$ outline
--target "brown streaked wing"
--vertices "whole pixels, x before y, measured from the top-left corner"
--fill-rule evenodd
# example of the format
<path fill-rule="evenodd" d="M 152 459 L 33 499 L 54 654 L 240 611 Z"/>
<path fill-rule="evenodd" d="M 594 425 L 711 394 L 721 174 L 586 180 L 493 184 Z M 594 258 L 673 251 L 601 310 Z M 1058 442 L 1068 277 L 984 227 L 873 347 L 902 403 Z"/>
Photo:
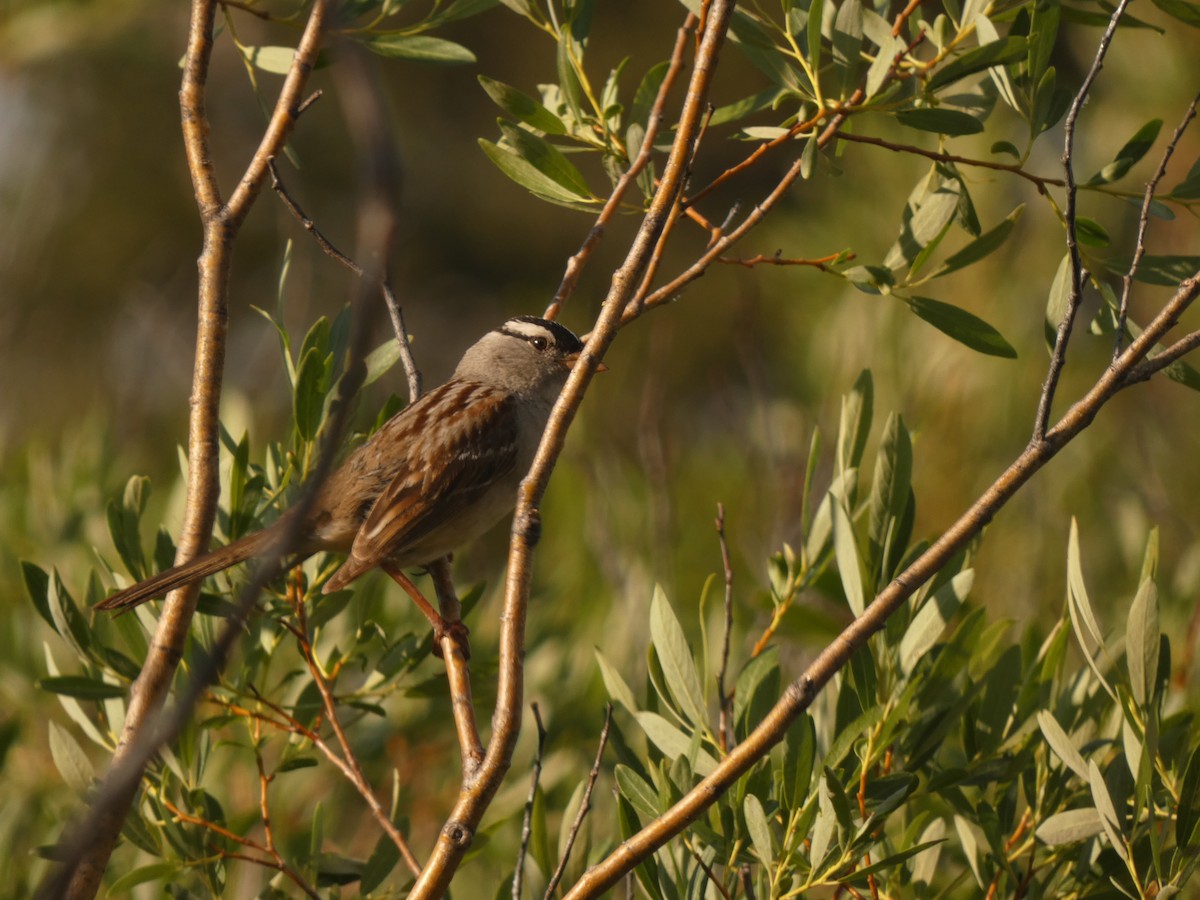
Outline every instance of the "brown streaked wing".
<path fill-rule="evenodd" d="M 481 385 L 466 385 L 462 402 L 472 406 L 474 428 L 466 432 L 456 431 L 445 440 L 429 442 L 427 452 L 413 460 L 414 468 L 400 473 L 377 498 L 355 538 L 350 555 L 358 570 L 372 567 L 387 559 L 396 550 L 418 542 L 480 498 L 497 478 L 502 477 L 515 467 L 517 429 L 514 402 L 506 393 Z M 425 478 L 413 477 L 423 471 Z"/>

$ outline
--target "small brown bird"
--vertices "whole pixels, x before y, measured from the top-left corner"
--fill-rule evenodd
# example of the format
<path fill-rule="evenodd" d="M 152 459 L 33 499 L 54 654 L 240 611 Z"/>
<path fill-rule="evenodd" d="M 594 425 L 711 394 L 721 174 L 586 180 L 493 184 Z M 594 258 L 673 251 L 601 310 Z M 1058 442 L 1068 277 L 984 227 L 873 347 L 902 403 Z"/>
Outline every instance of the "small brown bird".
<path fill-rule="evenodd" d="M 467 349 L 450 380 L 396 414 L 338 467 L 321 487 L 300 529 L 295 552 L 301 559 L 323 550 L 349 553 L 347 559 L 323 587 L 325 594 L 342 588 L 367 571 L 378 566 L 410 587 L 401 569 L 431 563 L 480 535 L 513 509 L 519 483 L 529 469 L 551 409 L 583 347 L 579 337 L 560 324 L 530 315 L 510 319 Z M 269 551 L 288 527 L 292 513 L 286 513 L 272 525 L 113 594 L 95 606 L 101 610 L 124 610 Z M 439 615 L 417 593 L 413 596 L 440 634 L 446 626 Z"/>

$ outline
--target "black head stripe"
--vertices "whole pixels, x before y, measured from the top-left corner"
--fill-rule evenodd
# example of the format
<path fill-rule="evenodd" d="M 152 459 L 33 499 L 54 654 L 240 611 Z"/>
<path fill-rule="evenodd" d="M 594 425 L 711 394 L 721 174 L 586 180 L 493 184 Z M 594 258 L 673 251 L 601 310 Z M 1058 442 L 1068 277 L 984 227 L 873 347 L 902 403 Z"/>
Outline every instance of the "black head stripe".
<path fill-rule="evenodd" d="M 583 345 L 579 338 L 570 330 L 557 322 L 535 316 L 527 315 L 513 318 L 508 322 L 521 322 L 539 326 L 550 333 L 558 349 L 565 354 L 576 353 L 582 350 Z M 530 335 L 518 330 L 508 328 L 507 323 L 498 330 L 503 333 L 526 340 L 530 340 Z"/>

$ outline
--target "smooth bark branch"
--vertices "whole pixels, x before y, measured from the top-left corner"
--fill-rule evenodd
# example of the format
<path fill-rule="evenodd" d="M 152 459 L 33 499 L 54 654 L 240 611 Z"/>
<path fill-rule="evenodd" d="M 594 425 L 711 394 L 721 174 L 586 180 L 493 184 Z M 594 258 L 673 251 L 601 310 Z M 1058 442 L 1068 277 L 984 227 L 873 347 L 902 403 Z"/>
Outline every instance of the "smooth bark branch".
<path fill-rule="evenodd" d="M 983 529 L 1011 497 L 1066 445 L 1092 422 L 1098 412 L 1116 393 L 1133 383 L 1138 364 L 1200 293 L 1200 273 L 1182 282 L 1178 290 L 1146 329 L 1092 387 L 1040 441 L 1033 441 L 975 503 L 919 558 L 881 591 L 860 617 L 850 624 L 785 691 L 776 705 L 747 738 L 719 763 L 716 769 L 670 809 L 627 840 L 588 872 L 564 897 L 569 900 L 595 897 L 615 886 L 626 873 L 690 824 L 784 737 L 789 726 L 811 703 L 818 692 L 867 640 L 883 627 L 890 615 Z"/>
<path fill-rule="evenodd" d="M 672 206 L 677 202 L 686 178 L 686 165 L 703 116 L 709 88 L 734 5 L 732 0 L 716 0 L 706 7 L 705 27 L 673 145 L 658 189 L 624 262 L 615 273 L 598 319 L 581 356 L 555 406 L 528 477 L 522 482 L 514 515 L 501 627 L 497 698 L 491 738 L 476 777 L 465 783 L 423 872 L 409 896 L 414 898 L 442 897 L 471 842 L 474 832 L 509 768 L 519 729 L 523 690 L 524 631 L 531 577 L 533 548 L 539 517 L 538 507 L 572 421 L 598 363 L 620 327 L 621 313 L 633 295 Z"/>
<path fill-rule="evenodd" d="M 328 0 L 315 3 L 265 135 L 230 204 L 222 203 L 209 145 L 205 90 L 211 58 L 216 0 L 195 0 L 192 5 L 180 96 L 185 151 L 204 230 L 203 247 L 199 259 L 198 322 L 188 443 L 189 472 L 186 504 L 175 563 L 186 562 L 204 551 L 210 538 L 219 492 L 218 458 L 219 408 L 227 331 L 228 282 L 233 239 L 263 181 L 269 158 L 281 150 L 294 121 L 294 111 L 316 55 L 330 4 Z M 168 595 L 142 671 L 131 690 L 128 710 L 107 781 L 78 827 L 68 827 L 61 842 L 67 861 L 40 885 L 40 895 L 85 900 L 94 896 L 134 797 L 148 753 L 146 739 L 158 729 L 157 718 L 182 655 L 198 595 L 198 584 Z"/>

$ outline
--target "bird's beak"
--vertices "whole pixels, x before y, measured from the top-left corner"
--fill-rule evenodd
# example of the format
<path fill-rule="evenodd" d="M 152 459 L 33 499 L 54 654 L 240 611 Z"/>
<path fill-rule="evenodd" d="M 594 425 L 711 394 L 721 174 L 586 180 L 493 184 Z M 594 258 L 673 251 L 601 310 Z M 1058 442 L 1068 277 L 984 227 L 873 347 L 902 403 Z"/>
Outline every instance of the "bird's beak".
<path fill-rule="evenodd" d="M 562 364 L 568 369 L 573 369 L 580 357 L 580 353 L 573 353 L 563 358 Z M 602 362 L 598 362 L 594 371 L 598 373 L 608 371 L 608 367 Z"/>

